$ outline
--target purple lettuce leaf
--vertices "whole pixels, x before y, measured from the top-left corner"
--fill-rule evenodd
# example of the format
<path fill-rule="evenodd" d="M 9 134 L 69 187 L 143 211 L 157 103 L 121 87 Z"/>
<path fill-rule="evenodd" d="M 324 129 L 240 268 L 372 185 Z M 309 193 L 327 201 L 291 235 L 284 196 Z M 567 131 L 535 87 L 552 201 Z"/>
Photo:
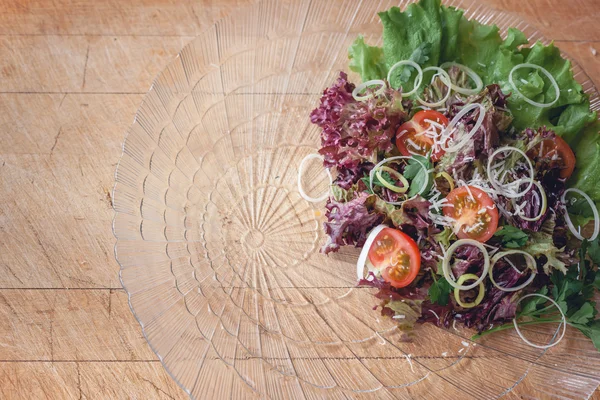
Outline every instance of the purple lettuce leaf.
<path fill-rule="evenodd" d="M 383 215 L 376 213 L 371 213 L 366 206 L 365 203 L 369 196 L 366 192 L 362 192 L 349 202 L 339 202 L 330 197 L 327 202 L 326 207 L 326 212 L 327 222 L 323 222 L 325 231 L 328 236 L 328 240 L 321 250 L 322 252 L 326 253 L 339 250 L 340 247 L 346 245 L 353 245 L 357 247 L 361 247 L 365 241 L 369 231 L 383 220 Z"/>
<path fill-rule="evenodd" d="M 342 71 L 336 83 L 324 91 L 319 106 L 310 113 L 311 122 L 322 128 L 320 154 L 324 155 L 324 165 L 328 168 L 335 167 L 354 171 L 359 163 L 363 161 L 369 161 L 376 152 L 388 152 L 394 148 L 393 141 L 396 129 L 406 116 L 400 91 L 388 88 L 381 94 L 364 101 L 357 101 L 351 96 L 355 86 L 347 81 L 347 75 Z M 359 176 L 354 172 L 353 177 Z"/>

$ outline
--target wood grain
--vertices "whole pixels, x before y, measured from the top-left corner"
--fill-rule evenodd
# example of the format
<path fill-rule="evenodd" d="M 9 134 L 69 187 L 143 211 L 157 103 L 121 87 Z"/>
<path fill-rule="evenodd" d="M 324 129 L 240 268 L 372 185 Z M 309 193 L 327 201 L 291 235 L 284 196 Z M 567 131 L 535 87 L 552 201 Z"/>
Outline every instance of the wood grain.
<path fill-rule="evenodd" d="M 151 400 L 166 399 L 178 400 L 189 398 L 168 375 L 159 361 L 147 362 L 84 362 L 10 362 L 0 363 L 0 398 L 7 399 L 125 399 L 147 399 Z"/>
<path fill-rule="evenodd" d="M 237 7 L 250 2 L 246 0 L 205 0 L 197 2 L 187 2 L 152 0 L 136 0 L 124 2 L 119 0 L 97 1 L 59 0 L 50 2 L 42 0 L 25 1 L 15 0 L 3 0 L 0 16 L 0 33 L 11 35 L 103 35 L 114 36 L 149 35 L 162 37 L 169 36 L 195 36 Z"/>
<path fill-rule="evenodd" d="M 0 361 L 133 361 L 156 360 L 156 356 L 147 345 L 145 339 L 136 325 L 128 305 L 126 293 L 122 289 L 114 290 L 3 290 L 0 295 Z"/>
<path fill-rule="evenodd" d="M 119 267 L 113 257 L 112 214 L 110 193 L 124 135 L 154 77 L 170 62 L 184 45 L 223 16 L 251 0 L 208 0 L 179 2 L 166 0 L 102 1 L 58 0 L 0 0 L 0 200 L 0 399 L 76 399 L 95 398 L 182 399 L 188 396 L 173 382 L 146 343 L 118 280 Z M 600 64 L 592 49 L 600 52 L 599 5 L 596 0 L 484 0 L 487 5 L 519 15 L 576 59 L 600 87 Z M 512 398 L 530 398 L 532 389 L 525 380 L 512 394 Z"/>

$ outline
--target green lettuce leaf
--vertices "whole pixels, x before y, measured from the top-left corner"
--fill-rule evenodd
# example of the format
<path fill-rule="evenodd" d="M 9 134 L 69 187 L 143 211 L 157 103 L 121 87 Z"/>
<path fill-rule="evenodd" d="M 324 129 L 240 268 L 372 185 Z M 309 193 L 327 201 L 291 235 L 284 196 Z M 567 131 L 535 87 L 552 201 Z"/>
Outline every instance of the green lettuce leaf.
<path fill-rule="evenodd" d="M 442 26 L 440 14 L 440 0 L 421 0 L 421 2 L 410 4 L 403 13 L 398 7 L 392 7 L 387 11 L 378 13 L 383 25 L 383 52 L 386 65 L 388 69 L 398 61 L 410 59 L 418 48 L 425 43 L 429 43 L 429 50 L 428 59 L 420 66 L 437 66 L 439 62 L 442 36 Z M 394 87 L 398 87 L 400 82 L 397 76 L 392 76 L 390 84 Z"/>
<path fill-rule="evenodd" d="M 576 156 L 576 168 L 574 173 L 569 182 L 570 186 L 576 187 L 588 194 L 595 202 L 600 202 L 600 122 L 596 121 L 595 123 L 585 128 L 573 147 L 574 152 Z"/>
<path fill-rule="evenodd" d="M 417 320 L 421 315 L 422 305 L 423 300 L 417 300 L 406 299 L 402 300 L 395 300 L 384 303 L 383 307 L 386 307 L 394 311 L 399 328 L 405 330 L 411 330 Z"/>
<path fill-rule="evenodd" d="M 383 57 L 383 51 L 381 48 L 374 46 L 370 46 L 365 43 L 362 35 L 359 35 L 349 49 L 348 56 L 350 60 L 349 65 L 349 69 L 360 74 L 362 80 L 365 81 L 376 79 L 380 79 L 388 74 Z"/>
<path fill-rule="evenodd" d="M 559 49 L 552 44 L 545 46 L 538 42 L 530 48 L 524 48 L 519 51 L 524 56 L 522 62 L 542 66 L 553 76 L 559 86 L 560 92 L 558 100 L 550 107 L 542 108 L 531 105 L 525 101 L 523 97 L 514 91 L 508 80 L 509 71 L 503 71 L 502 76 L 494 75 L 504 92 L 513 93 L 508 100 L 508 106 L 514 116 L 513 126 L 518 130 L 546 126 L 565 138 L 568 143 L 572 146 L 576 136 L 582 128 L 596 119 L 596 114 L 590 111 L 588 97 L 583 94 L 581 85 L 573 78 L 570 61 L 564 59 L 560 54 Z M 555 89 L 544 75 L 528 68 L 522 68 L 514 72 L 513 79 L 518 89 L 529 98 L 540 103 L 550 103 L 556 98 Z M 517 64 L 510 66 L 511 70 Z"/>

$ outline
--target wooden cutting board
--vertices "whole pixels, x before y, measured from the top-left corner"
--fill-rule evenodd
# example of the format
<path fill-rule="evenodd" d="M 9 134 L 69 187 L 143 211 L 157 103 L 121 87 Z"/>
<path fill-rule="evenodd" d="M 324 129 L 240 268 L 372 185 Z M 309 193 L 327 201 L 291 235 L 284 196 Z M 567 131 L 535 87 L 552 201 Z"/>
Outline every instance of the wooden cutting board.
<path fill-rule="evenodd" d="M 114 239 L 111 231 L 113 178 L 124 135 L 154 77 L 170 62 L 183 46 L 218 19 L 250 0 L 160 1 L 0 0 L 0 399 L 96 398 L 182 399 L 188 396 L 173 382 L 147 344 L 127 304 L 127 297 L 118 280 L 119 267 L 113 256 Z M 598 26 L 600 3 L 596 0 L 484 0 L 490 6 L 519 14 L 578 61 L 600 87 L 600 30 Z M 513 393 L 529 398 L 538 396 L 531 387 L 518 386 Z"/>

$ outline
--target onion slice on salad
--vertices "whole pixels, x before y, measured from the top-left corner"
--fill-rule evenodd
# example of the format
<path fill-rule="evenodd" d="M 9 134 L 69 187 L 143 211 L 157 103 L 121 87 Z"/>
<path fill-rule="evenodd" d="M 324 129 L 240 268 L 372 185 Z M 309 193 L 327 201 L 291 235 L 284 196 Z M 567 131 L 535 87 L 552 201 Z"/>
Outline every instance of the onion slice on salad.
<path fill-rule="evenodd" d="M 375 96 L 377 96 L 383 93 L 386 87 L 386 83 L 382 80 L 374 79 L 376 80 L 370 80 L 363 83 L 355 87 L 352 93 L 353 98 L 357 101 L 364 101 L 369 99 Z M 370 93 L 363 95 L 359 95 L 363 90 L 376 85 L 381 86 L 376 90 Z"/>
<path fill-rule="evenodd" d="M 444 171 L 438 173 L 433 176 L 437 179 L 438 178 L 443 178 L 448 182 L 450 191 L 454 190 L 455 186 L 455 183 L 453 178 L 451 175 Z"/>
<path fill-rule="evenodd" d="M 588 195 L 584 192 L 578 189 L 574 188 L 569 188 L 564 191 L 561 197 L 561 202 L 566 205 L 566 197 L 567 193 L 572 192 L 576 193 L 580 195 L 587 201 L 591 208 L 593 213 L 594 223 L 594 231 L 591 237 L 586 240 L 593 241 L 599 236 L 600 230 L 600 223 L 599 214 L 595 204 Z M 583 241 L 585 239 L 580 233 L 574 226 L 565 205 L 565 221 L 569 229 L 574 236 L 578 239 Z"/>
<path fill-rule="evenodd" d="M 300 163 L 298 170 L 298 190 L 302 198 L 310 202 L 317 203 L 326 200 L 329 196 L 330 192 L 329 190 L 321 196 L 317 198 L 307 195 L 302 186 L 302 181 L 301 181 L 305 164 L 308 161 L 314 159 L 324 160 L 323 156 L 314 153 L 306 156 Z M 334 183 L 329 169 L 325 169 L 327 175 L 331 186 Z"/>
<path fill-rule="evenodd" d="M 481 104 L 475 103 L 464 106 L 461 111 L 452 119 L 442 133 L 442 142 L 441 149 L 447 152 L 455 152 L 459 150 L 471 140 L 483 123 L 485 116 L 485 107 Z M 445 147 L 446 141 L 454 141 L 451 135 L 455 127 L 461 119 L 469 112 L 474 110 L 479 108 L 479 116 L 474 126 L 466 135 L 461 138 L 457 138 L 458 142 Z"/>
<path fill-rule="evenodd" d="M 472 308 L 480 304 L 485 294 L 485 287 L 482 281 L 479 284 L 479 291 L 477 296 L 474 301 L 469 303 L 465 303 L 461 300 L 460 295 L 460 290 L 455 288 L 454 291 L 454 296 L 456 301 L 461 307 L 466 308 Z M 470 280 L 478 280 L 478 276 L 474 274 L 464 274 L 457 280 L 457 284 L 462 285 L 465 281 Z"/>
<path fill-rule="evenodd" d="M 373 177 L 376 172 L 385 164 L 392 161 L 403 159 L 412 159 L 418 163 L 425 172 L 425 173 L 429 173 L 428 169 L 427 169 L 423 163 L 418 160 L 418 159 L 406 156 L 395 156 L 393 157 L 385 158 L 373 167 L 369 174 L 369 188 L 374 194 L 373 187 Z M 404 201 L 415 199 L 419 195 L 425 192 L 429 183 L 429 179 L 426 179 L 423 184 L 420 191 L 415 195 L 409 199 L 403 201 L 395 202 L 388 201 L 381 199 L 389 204 L 396 205 L 400 205 L 404 203 Z"/>
<path fill-rule="evenodd" d="M 534 169 L 530 159 L 523 151 L 515 147 L 509 146 L 505 146 L 497 149 L 490 155 L 488 159 L 487 170 L 488 178 L 493 188 L 497 190 L 499 194 L 511 199 L 520 197 L 526 194 L 534 184 Z M 517 152 L 522 155 L 525 159 L 529 168 L 530 173 L 530 177 L 526 179 L 529 183 L 524 191 L 518 192 L 515 190 L 510 190 L 509 185 L 513 185 L 515 184 L 519 185 L 525 181 L 525 179 L 520 179 L 508 184 L 502 184 L 501 182 L 497 181 L 492 172 L 492 164 L 496 156 L 500 153 L 507 151 Z"/>
<path fill-rule="evenodd" d="M 377 227 L 373 228 L 367 238 L 357 261 L 357 277 L 359 280 L 365 278 L 364 273 L 364 269 L 367 259 L 369 251 L 373 243 L 377 236 L 383 229 L 388 227 L 385 225 L 378 225 Z"/>
<path fill-rule="evenodd" d="M 417 76 L 414 82 L 413 88 L 411 91 L 402 93 L 405 96 L 410 96 L 417 92 L 422 82 L 423 76 L 423 71 L 421 67 L 415 62 L 411 60 L 403 60 L 394 64 L 390 69 L 387 76 L 387 80 L 391 88 L 392 87 L 391 82 L 392 74 L 394 70 L 402 66 L 409 65 L 417 70 Z"/>
<path fill-rule="evenodd" d="M 454 66 L 462 70 L 472 79 L 476 86 L 474 89 L 463 88 L 451 83 L 451 88 L 457 92 L 466 95 L 471 95 L 478 94 L 483 88 L 483 82 L 480 76 L 474 71 L 470 68 L 462 64 L 457 63 L 453 62 L 446 62 L 441 65 L 440 68 L 445 69 L 445 68 Z"/>
<path fill-rule="evenodd" d="M 524 342 L 533 347 L 541 349 L 547 349 L 552 347 L 558 344 L 563 338 L 565 334 L 566 330 L 566 318 L 563 312 L 558 304 L 554 300 L 547 296 L 540 294 L 536 293 L 532 293 L 522 297 L 517 300 L 516 306 L 518 307 L 521 301 L 527 298 L 536 296 L 543 298 L 552 303 L 557 308 L 561 315 L 562 322 L 559 326 L 559 330 L 562 325 L 562 332 L 558 339 L 552 343 L 545 345 L 540 345 L 532 343 L 528 339 L 524 337 L 519 328 L 516 318 L 513 319 L 513 323 L 516 331 L 519 336 Z"/>
<path fill-rule="evenodd" d="M 444 276 L 450 285 L 456 289 L 461 290 L 469 290 L 474 288 L 480 284 L 485 278 L 487 276 L 490 265 L 490 260 L 488 252 L 482 243 L 472 239 L 460 239 L 453 243 L 447 250 L 442 262 L 442 268 Z M 456 249 L 465 245 L 471 245 L 477 247 L 482 253 L 484 257 L 484 263 L 483 270 L 480 277 L 473 283 L 469 285 L 463 285 L 456 282 L 454 280 L 450 275 L 450 260 Z"/>
<path fill-rule="evenodd" d="M 406 193 L 408 190 L 409 184 L 405 177 L 400 173 L 386 166 L 382 166 L 376 171 L 375 175 L 379 180 L 381 184 L 390 190 L 396 193 Z M 395 177 L 402 183 L 401 187 L 393 185 L 386 181 L 381 174 L 381 170 L 387 172 Z"/>
<path fill-rule="evenodd" d="M 524 251 L 518 250 L 510 250 L 495 254 L 491 261 L 491 265 L 489 270 L 489 274 L 490 280 L 495 287 L 502 291 L 507 292 L 514 292 L 522 289 L 529 285 L 534 279 L 536 275 L 536 261 L 534 257 L 530 254 Z M 531 270 L 531 274 L 527 281 L 517 286 L 509 288 L 499 286 L 496 282 L 493 276 L 493 269 L 496 263 L 501 259 L 512 254 L 520 254 L 524 256 L 526 260 L 527 266 Z"/>
<path fill-rule="evenodd" d="M 560 94 L 560 90 L 558 85 L 554 77 L 544 68 L 538 65 L 529 63 L 524 63 L 516 65 L 512 68 L 509 74 L 509 82 L 515 92 L 521 97 L 528 103 L 534 106 L 541 108 L 545 108 L 549 107 L 553 105 L 558 101 Z M 536 69 L 543 73 L 550 81 L 555 90 L 555 97 L 553 101 L 549 103 L 542 103 L 536 102 L 530 99 L 523 94 L 517 87 L 514 82 L 513 75 L 515 71 L 522 68 L 529 68 Z"/>
<path fill-rule="evenodd" d="M 532 222 L 537 221 L 544 215 L 547 209 L 547 198 L 546 193 L 539 181 L 533 181 L 534 185 L 539 189 L 541 201 L 541 208 L 539 214 L 535 217 L 532 218 L 524 216 L 522 212 L 516 214 L 519 218 L 523 220 Z M 515 198 L 511 199 L 513 207 L 517 208 Z"/>
<path fill-rule="evenodd" d="M 447 89 L 446 95 L 440 101 L 432 103 L 427 102 L 421 99 L 417 93 L 416 100 L 424 106 L 433 108 L 437 107 L 446 103 L 449 98 L 451 94 L 451 81 L 449 76 L 447 72 L 441 68 L 431 66 L 433 67 L 428 67 L 422 70 L 423 73 L 430 71 L 437 71 L 440 76 L 441 81 L 446 85 Z M 432 82 L 435 77 L 437 74 L 432 77 Z"/>

